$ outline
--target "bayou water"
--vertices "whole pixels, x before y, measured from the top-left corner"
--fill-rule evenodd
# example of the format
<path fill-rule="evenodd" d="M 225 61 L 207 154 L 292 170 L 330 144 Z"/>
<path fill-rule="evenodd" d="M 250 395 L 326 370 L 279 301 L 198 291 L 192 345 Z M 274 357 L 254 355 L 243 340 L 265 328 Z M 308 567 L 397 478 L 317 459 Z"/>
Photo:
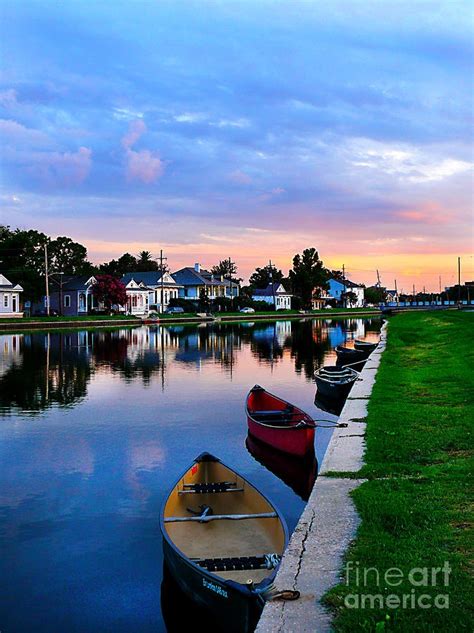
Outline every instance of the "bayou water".
<path fill-rule="evenodd" d="M 209 451 L 240 472 L 278 505 L 292 531 L 306 503 L 296 490 L 252 456 L 246 446 L 247 428 L 244 408 L 247 391 L 256 383 L 309 412 L 316 420 L 336 420 L 336 416 L 316 408 L 313 371 L 323 364 L 335 364 L 334 346 L 357 338 L 378 339 L 380 319 L 308 319 L 253 323 L 152 326 L 0 335 L 0 576 L 1 580 L 0 627 L 4 632 L 25 633 L 103 633 L 158 632 L 177 628 L 168 591 L 162 589 L 163 560 L 158 520 L 161 503 L 172 484 L 199 453 Z M 317 461 L 321 461 L 332 431 L 318 428 L 315 443 Z"/>

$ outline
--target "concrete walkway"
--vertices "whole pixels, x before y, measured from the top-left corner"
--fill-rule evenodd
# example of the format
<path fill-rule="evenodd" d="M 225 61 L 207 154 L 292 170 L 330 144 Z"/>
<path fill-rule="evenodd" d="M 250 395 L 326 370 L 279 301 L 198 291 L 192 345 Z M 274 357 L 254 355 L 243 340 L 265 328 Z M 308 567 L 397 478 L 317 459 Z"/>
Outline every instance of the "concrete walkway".
<path fill-rule="evenodd" d="M 331 631 L 331 613 L 319 602 L 327 590 L 338 583 L 344 554 L 355 535 L 359 524 L 359 519 L 350 494 L 363 480 L 333 476 L 328 478 L 328 473 L 356 473 L 363 467 L 367 406 L 386 341 L 386 324 L 383 325 L 379 345 L 370 356 L 358 380 L 352 389 L 338 421 L 347 423 L 348 427 L 335 429 L 320 468 L 318 477 L 307 505 L 292 535 L 275 580 L 277 590 L 292 589 L 300 591 L 301 595 L 299 600 L 287 602 L 275 600 L 267 603 L 255 633 L 323 633 Z"/>

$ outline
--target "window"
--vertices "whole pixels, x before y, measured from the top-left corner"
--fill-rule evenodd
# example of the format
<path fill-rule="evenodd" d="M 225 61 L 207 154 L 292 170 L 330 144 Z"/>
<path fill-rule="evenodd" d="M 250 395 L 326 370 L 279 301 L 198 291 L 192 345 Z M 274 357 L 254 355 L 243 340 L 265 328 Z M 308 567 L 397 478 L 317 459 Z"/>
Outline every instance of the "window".
<path fill-rule="evenodd" d="M 71 305 L 71 297 L 69 294 L 65 294 L 67 295 L 64 295 L 64 307 L 69 308 Z"/>
<path fill-rule="evenodd" d="M 9 296 L 8 294 L 4 294 L 4 300 L 3 304 L 5 308 L 9 307 Z"/>

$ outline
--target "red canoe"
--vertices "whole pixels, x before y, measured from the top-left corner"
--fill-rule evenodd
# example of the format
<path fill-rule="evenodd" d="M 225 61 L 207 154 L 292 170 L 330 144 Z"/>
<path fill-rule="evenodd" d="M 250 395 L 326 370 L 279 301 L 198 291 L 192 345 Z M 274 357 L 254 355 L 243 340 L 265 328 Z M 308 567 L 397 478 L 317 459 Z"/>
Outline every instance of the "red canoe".
<path fill-rule="evenodd" d="M 258 439 L 279 450 L 296 455 L 304 455 L 314 447 L 314 434 L 315 424 L 311 417 L 299 408 L 271 394 L 257 384 L 252 388 L 247 397 L 246 408 L 249 432 Z"/>

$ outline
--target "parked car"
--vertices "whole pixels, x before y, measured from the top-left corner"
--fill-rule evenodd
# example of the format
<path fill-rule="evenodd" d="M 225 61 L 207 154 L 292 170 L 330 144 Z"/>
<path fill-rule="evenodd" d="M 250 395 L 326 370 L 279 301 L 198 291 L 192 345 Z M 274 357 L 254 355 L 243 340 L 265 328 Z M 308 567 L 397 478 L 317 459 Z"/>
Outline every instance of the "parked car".
<path fill-rule="evenodd" d="M 184 309 L 182 307 L 174 306 L 175 307 L 171 307 L 167 308 L 166 313 L 169 314 L 177 314 L 184 313 Z"/>
<path fill-rule="evenodd" d="M 255 310 L 253 308 L 249 307 L 244 307 L 239 310 L 240 313 L 250 314 L 255 313 Z"/>

